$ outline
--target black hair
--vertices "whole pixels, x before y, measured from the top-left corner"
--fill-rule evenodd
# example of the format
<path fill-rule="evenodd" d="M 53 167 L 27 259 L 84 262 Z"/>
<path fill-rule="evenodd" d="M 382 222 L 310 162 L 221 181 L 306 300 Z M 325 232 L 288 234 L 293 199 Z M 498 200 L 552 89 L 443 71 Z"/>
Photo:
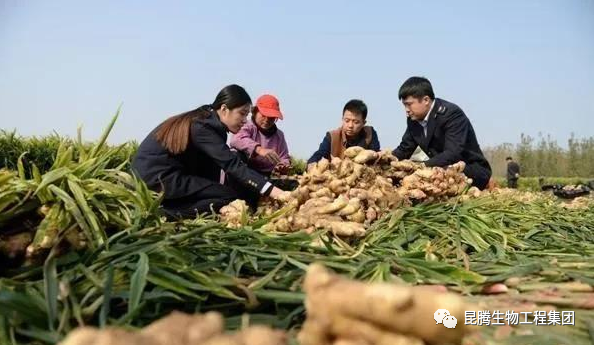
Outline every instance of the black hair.
<path fill-rule="evenodd" d="M 505 160 L 512 160 L 514 159 L 510 156 L 509 156 L 505 158 L 507 159 Z"/>
<path fill-rule="evenodd" d="M 349 111 L 362 116 L 363 120 L 366 120 L 368 110 L 366 104 L 361 100 L 356 99 L 352 99 L 346 103 L 343 109 L 343 113 L 348 110 Z"/>
<path fill-rule="evenodd" d="M 399 100 L 405 99 L 411 96 L 419 99 L 427 95 L 431 100 L 435 99 L 434 91 L 430 82 L 427 78 L 414 76 L 416 77 L 411 77 L 404 82 L 400 88 L 398 94 Z"/>
<path fill-rule="evenodd" d="M 251 104 L 252 102 L 250 97 L 244 88 L 236 84 L 232 84 L 227 86 L 220 90 L 212 104 L 212 108 L 216 110 L 220 109 L 223 104 L 224 104 L 230 109 L 238 108 L 247 104 Z"/>
<path fill-rule="evenodd" d="M 173 154 L 180 154 L 186 150 L 190 140 L 190 132 L 193 121 L 197 119 L 203 119 L 209 116 L 212 111 L 220 109 L 224 104 L 230 109 L 234 109 L 251 103 L 251 98 L 242 86 L 233 84 L 227 86 L 220 90 L 212 104 L 208 105 L 204 105 L 198 108 L 169 118 L 160 125 L 155 133 L 156 140 L 170 152 Z"/>

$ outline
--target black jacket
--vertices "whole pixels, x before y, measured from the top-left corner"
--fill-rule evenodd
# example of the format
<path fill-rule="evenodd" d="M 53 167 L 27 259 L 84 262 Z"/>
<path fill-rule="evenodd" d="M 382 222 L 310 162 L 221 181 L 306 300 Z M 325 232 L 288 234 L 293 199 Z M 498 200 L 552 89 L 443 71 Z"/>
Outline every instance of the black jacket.
<path fill-rule="evenodd" d="M 518 179 L 515 175 L 520 173 L 520 168 L 517 162 L 512 161 L 507 164 L 507 179 L 509 180 L 513 180 Z"/>
<path fill-rule="evenodd" d="M 164 199 L 174 199 L 192 195 L 211 185 L 220 183 L 221 169 L 229 175 L 253 190 L 263 194 L 270 193 L 272 186 L 266 178 L 249 168 L 240 158 L 236 152 L 232 152 L 226 143 L 228 130 L 220 120 L 218 115 L 212 108 L 206 118 L 195 120 L 191 127 L 190 139 L 187 149 L 179 155 L 173 155 L 157 141 L 154 136 L 156 129 L 151 132 L 141 143 L 132 163 L 134 172 L 139 175 L 152 190 L 160 191 L 164 190 Z"/>
<path fill-rule="evenodd" d="M 427 131 L 427 136 L 425 137 L 423 128 L 420 123 L 409 118 L 407 122 L 407 128 L 400 144 L 392 153 L 399 159 L 409 159 L 418 145 L 430 158 L 424 165 L 443 167 L 463 160 L 467 165 L 478 165 L 487 170 L 491 175 L 491 167 L 483 154 L 479 145 L 473 128 L 469 120 L 461 108 L 454 104 L 436 97 L 434 106 L 428 118 Z"/>
<path fill-rule="evenodd" d="M 318 149 L 309 159 L 306 164 L 314 163 L 319 161 L 323 158 L 330 159 L 331 157 L 331 143 L 332 141 L 330 132 L 327 132 Z M 362 129 L 357 137 L 351 140 L 346 142 L 346 148 L 354 146 L 366 147 L 365 142 L 365 133 Z M 371 141 L 369 147 L 370 150 L 379 151 L 380 149 L 380 145 L 377 133 L 373 127 L 371 127 L 372 132 Z"/>

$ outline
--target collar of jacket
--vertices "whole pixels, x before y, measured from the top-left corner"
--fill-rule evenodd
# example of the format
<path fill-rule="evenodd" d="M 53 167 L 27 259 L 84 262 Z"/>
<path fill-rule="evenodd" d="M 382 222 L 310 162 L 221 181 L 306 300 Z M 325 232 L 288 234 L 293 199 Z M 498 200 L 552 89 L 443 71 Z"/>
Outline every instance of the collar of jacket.
<path fill-rule="evenodd" d="M 222 137 L 226 137 L 226 136 L 229 131 L 227 127 L 222 123 L 218 114 L 214 109 L 210 109 L 209 114 L 205 119 L 199 120 L 202 124 L 216 130 L 214 131 Z"/>

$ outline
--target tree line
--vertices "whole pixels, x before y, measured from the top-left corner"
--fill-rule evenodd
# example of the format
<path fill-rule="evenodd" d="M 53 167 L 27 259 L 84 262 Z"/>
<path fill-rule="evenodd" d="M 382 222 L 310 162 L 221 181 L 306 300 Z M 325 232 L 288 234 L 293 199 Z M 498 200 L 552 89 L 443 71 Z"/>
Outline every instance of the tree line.
<path fill-rule="evenodd" d="M 494 147 L 486 147 L 482 150 L 490 163 L 495 177 L 504 177 L 506 173 L 506 157 L 511 156 L 520 164 L 522 177 L 578 177 L 594 179 L 594 137 L 584 138 L 576 138 L 573 134 L 568 140 L 566 147 L 562 147 L 550 135 L 544 136 L 540 134 L 536 138 L 523 134 L 518 144 L 504 143 Z M 26 152 L 22 158 L 24 164 L 34 163 L 43 172 L 48 170 L 52 164 L 60 144 L 69 146 L 74 145 L 72 140 L 55 134 L 46 136 L 25 138 L 13 132 L 0 130 L 0 168 L 8 168 L 16 171 L 18 158 Z M 125 143 L 114 158 L 112 163 L 116 165 L 129 163 L 131 156 L 136 150 L 138 143 L 134 142 Z M 292 157 L 294 169 L 291 173 L 302 173 L 305 168 L 305 161 Z M 75 149 L 74 156 L 78 154 Z"/>
<path fill-rule="evenodd" d="M 576 138 L 573 133 L 568 140 L 566 148 L 561 146 L 549 135 L 539 134 L 536 138 L 522 133 L 519 144 L 504 143 L 497 146 L 484 148 L 483 151 L 493 170 L 493 175 L 498 177 L 505 176 L 507 167 L 506 157 L 511 156 L 520 165 L 522 177 L 575 177 L 594 178 L 594 137 L 584 138 Z"/>

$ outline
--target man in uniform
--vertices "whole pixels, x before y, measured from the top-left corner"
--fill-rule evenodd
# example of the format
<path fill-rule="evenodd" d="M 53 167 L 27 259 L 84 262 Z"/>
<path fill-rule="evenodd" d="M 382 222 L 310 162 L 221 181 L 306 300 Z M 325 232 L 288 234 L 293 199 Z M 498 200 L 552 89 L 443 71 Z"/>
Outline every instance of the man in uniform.
<path fill-rule="evenodd" d="M 407 127 L 400 144 L 392 153 L 399 159 L 409 159 L 418 145 L 430 158 L 424 162 L 427 167 L 444 167 L 463 160 L 466 164 L 464 174 L 473 180 L 472 184 L 482 190 L 487 187 L 492 174 L 490 165 L 484 156 L 478 143 L 473 127 L 462 109 L 455 104 L 435 97 L 430 81 L 422 77 L 411 77 L 403 83 L 399 91 L 399 99 L 403 102 L 407 117 Z"/>
<path fill-rule="evenodd" d="M 520 174 L 520 166 L 515 161 L 514 162 L 512 157 L 508 157 L 506 158 L 507 164 L 507 180 L 508 188 L 512 188 L 517 189 L 518 187 L 518 181 Z"/>

